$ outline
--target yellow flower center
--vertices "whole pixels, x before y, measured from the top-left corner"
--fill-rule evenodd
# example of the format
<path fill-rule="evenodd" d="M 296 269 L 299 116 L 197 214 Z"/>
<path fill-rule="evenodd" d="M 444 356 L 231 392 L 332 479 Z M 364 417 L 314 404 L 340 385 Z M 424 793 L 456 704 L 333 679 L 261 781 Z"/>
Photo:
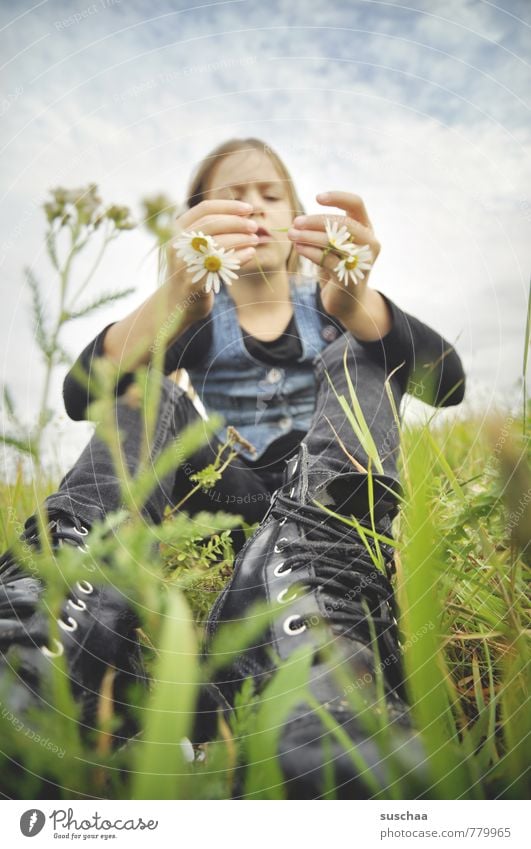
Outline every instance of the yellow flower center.
<path fill-rule="evenodd" d="M 352 258 L 346 260 L 345 263 L 345 267 L 347 270 L 351 270 L 355 268 L 358 264 L 358 258 L 357 256 L 353 256 Z"/>
<path fill-rule="evenodd" d="M 204 267 L 210 272 L 216 272 L 220 269 L 222 264 L 220 259 L 216 256 L 209 256 L 205 258 Z"/>
<path fill-rule="evenodd" d="M 191 240 L 191 245 L 194 250 L 199 252 L 202 248 L 207 247 L 208 243 L 204 237 L 196 236 Z"/>

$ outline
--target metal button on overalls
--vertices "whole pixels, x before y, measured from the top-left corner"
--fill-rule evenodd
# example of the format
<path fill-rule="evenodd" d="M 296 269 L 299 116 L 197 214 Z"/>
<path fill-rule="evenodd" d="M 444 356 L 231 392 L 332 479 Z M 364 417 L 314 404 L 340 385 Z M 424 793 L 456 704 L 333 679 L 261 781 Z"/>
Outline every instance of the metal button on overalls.
<path fill-rule="evenodd" d="M 276 368 L 271 368 L 266 375 L 266 381 L 271 384 L 277 383 L 281 380 L 283 373 L 280 369 Z"/>

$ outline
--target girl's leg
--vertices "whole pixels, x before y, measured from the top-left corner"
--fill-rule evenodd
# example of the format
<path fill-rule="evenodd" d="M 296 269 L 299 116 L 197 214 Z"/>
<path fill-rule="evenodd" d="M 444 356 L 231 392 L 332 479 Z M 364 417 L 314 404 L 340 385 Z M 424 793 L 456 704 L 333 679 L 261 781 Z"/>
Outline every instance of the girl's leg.
<path fill-rule="evenodd" d="M 390 542 L 392 521 L 397 509 L 397 460 L 400 436 L 385 386 L 386 370 L 374 362 L 348 333 L 326 349 L 317 364 L 318 393 L 314 418 L 297 456 L 289 462 L 285 485 L 274 496 L 267 516 L 236 560 L 232 580 L 212 610 L 206 627 L 211 642 L 222 624 L 246 619 L 255 605 L 277 603 L 281 612 L 273 617 L 264 634 L 222 672 L 217 681 L 220 702 L 232 705 L 244 679 L 252 677 L 258 690 L 271 678 L 279 659 L 286 661 L 304 649 L 314 652 L 307 685 L 314 699 L 329 711 L 375 777 L 385 787 L 392 778 L 390 765 L 358 716 L 360 703 L 370 714 L 380 710 L 375 668 L 381 671 L 394 749 L 404 755 L 404 771 L 421 769 L 424 754 L 413 732 L 404 696 L 393 591 L 389 580 L 394 550 Z M 290 798 L 317 798 L 333 785 L 339 798 L 363 798 L 370 794 L 351 757 L 333 734 L 328 733 L 318 714 L 302 696 L 283 725 L 276 751 Z M 350 379 L 383 465 L 383 475 L 372 464 L 374 500 L 370 505 L 366 449 L 354 431 L 326 376 L 326 370 L 336 391 L 351 406 L 349 383 L 342 364 L 346 344 L 350 348 L 347 360 Z M 389 387 L 398 411 L 402 392 L 394 380 Z M 338 684 L 337 670 L 340 666 L 350 685 Z M 349 519 L 353 514 L 367 530 L 359 532 Z M 333 518 L 315 502 L 348 519 Z M 384 538 L 376 546 L 371 533 Z M 358 697 L 351 700 L 346 694 L 356 691 Z"/>
<path fill-rule="evenodd" d="M 77 519 L 89 527 L 122 506 L 120 479 L 115 470 L 110 452 L 104 441 L 96 435 L 89 442 L 72 468 L 61 481 L 58 491 L 45 500 L 47 512 L 51 515 L 59 511 Z M 237 457 L 227 468 L 213 491 L 206 493 L 199 492 L 182 507 L 189 512 L 205 510 L 241 513 L 248 522 L 257 522 L 266 511 L 270 495 L 256 473 Z M 189 477 L 213 462 L 220 442 L 213 438 L 190 457 L 182 460 L 173 471 L 164 478 L 159 479 L 141 508 L 152 523 L 160 523 L 165 507 L 179 503 L 192 487 Z M 153 440 L 149 450 L 151 464 L 169 444 L 174 443 L 177 459 L 179 451 L 179 435 L 189 425 L 202 420 L 192 401 L 176 383 L 163 377 L 159 409 Z M 131 392 L 126 392 L 115 404 L 115 424 L 122 436 L 122 456 L 131 477 L 138 473 L 144 433 L 143 416 Z"/>
<path fill-rule="evenodd" d="M 124 721 L 114 739 L 136 733 L 134 713 L 128 710 L 127 689 L 131 683 L 147 682 L 136 628 L 140 625 L 137 615 L 119 589 L 111 585 L 99 586 L 92 571 L 72 587 L 63 605 L 59 621 L 59 640 L 50 640 L 48 617 L 37 608 L 45 588 L 27 556 L 19 564 L 8 551 L 0 560 L 0 688 L 8 683 L 10 707 L 16 716 L 26 717 L 26 709 L 39 704 L 41 681 L 49 676 L 49 655 L 65 654 L 73 695 L 82 705 L 82 728 L 90 730 L 96 723 L 103 678 L 107 670 L 114 668 L 113 693 L 116 710 Z M 65 542 L 81 547 L 88 529 L 107 514 L 120 508 L 122 501 L 119 475 L 115 471 L 110 453 L 105 443 L 96 434 L 61 483 L 57 492 L 46 499 L 45 506 L 49 521 L 51 543 L 55 547 Z M 241 514 L 250 522 L 260 519 L 269 504 L 269 494 L 256 474 L 239 461 L 226 469 L 214 493 L 214 500 L 207 494 L 198 494 L 183 509 L 226 510 Z M 164 378 L 154 436 L 150 451 L 150 463 L 154 461 L 171 442 L 179 450 L 179 436 L 187 425 L 202 420 L 191 400 L 173 381 Z M 160 523 L 165 506 L 178 503 L 192 486 L 189 477 L 213 461 L 219 441 L 212 440 L 165 478 L 158 481 L 141 507 L 150 522 Z M 123 460 L 133 478 L 140 469 L 140 455 L 143 432 L 143 418 L 130 391 L 116 402 L 115 424 L 121 434 Z M 39 544 L 36 521 L 34 516 L 26 522 L 25 549 Z M 4 673 L 8 668 L 17 673 L 6 683 Z"/>
<path fill-rule="evenodd" d="M 343 473 L 357 470 L 347 453 L 366 469 L 368 465 L 367 451 L 354 431 L 336 395 L 344 396 L 351 409 L 352 405 L 348 379 L 344 367 L 344 356 L 346 347 L 348 374 L 361 408 L 370 434 L 382 463 L 384 474 L 398 480 L 397 465 L 400 434 L 388 393 L 392 394 L 395 409 L 399 412 L 402 391 L 396 379 L 390 379 L 386 390 L 385 371 L 379 363 L 374 362 L 351 334 L 344 334 L 326 348 L 316 360 L 316 376 L 318 387 L 315 412 L 305 442 L 312 459 L 313 469 L 328 473 Z"/>

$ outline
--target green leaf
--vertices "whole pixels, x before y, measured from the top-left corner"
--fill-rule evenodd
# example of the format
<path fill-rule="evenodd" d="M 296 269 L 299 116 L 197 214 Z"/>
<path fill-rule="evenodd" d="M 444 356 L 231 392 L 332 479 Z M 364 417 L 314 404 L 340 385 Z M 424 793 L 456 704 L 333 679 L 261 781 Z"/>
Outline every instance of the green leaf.
<path fill-rule="evenodd" d="M 51 262 L 54 268 L 59 272 L 59 261 L 57 255 L 55 241 L 55 235 L 53 231 L 49 231 L 46 235 L 46 239 L 45 237 L 47 251 Z"/>
<path fill-rule="evenodd" d="M 64 365 L 68 367 L 72 365 L 72 358 L 64 348 L 58 343 L 56 343 L 54 354 L 54 365 Z"/>
<path fill-rule="evenodd" d="M 26 440 L 7 435 L 0 434 L 0 441 L 5 445 L 15 449 L 22 453 L 27 454 L 35 458 L 37 457 L 37 449 L 30 437 Z"/>
<path fill-rule="evenodd" d="M 441 575 L 446 572 L 431 510 L 426 509 L 430 501 L 430 485 L 437 459 L 434 455 L 432 442 L 426 428 L 419 430 L 415 447 L 408 459 L 411 487 L 410 496 L 405 507 L 405 521 L 407 536 L 402 554 L 404 581 L 401 603 L 401 623 L 404 634 L 404 659 L 413 714 L 421 731 L 433 778 L 431 793 L 435 798 L 449 799 L 482 797 L 482 791 L 475 781 L 473 766 L 463 759 L 458 747 L 454 742 L 457 738 L 455 723 L 451 710 L 447 690 L 447 671 L 443 654 L 440 627 L 442 608 Z"/>
<path fill-rule="evenodd" d="M 307 684 L 314 652 L 312 647 L 302 647 L 291 655 L 278 669 L 271 681 L 262 692 L 258 709 L 244 742 L 246 755 L 247 767 L 245 781 L 245 796 L 264 799 L 285 799 L 283 775 L 278 760 L 278 744 L 285 722 L 297 704 L 305 701 Z"/>
<path fill-rule="evenodd" d="M 28 266 L 24 270 L 26 281 L 31 293 L 32 299 L 32 318 L 35 335 L 35 339 L 39 348 L 48 360 L 51 354 L 52 346 L 46 327 L 47 320 L 46 313 L 40 294 L 40 285 L 32 270 Z"/>
<path fill-rule="evenodd" d="M 19 430 L 23 427 L 16 413 L 15 403 L 8 386 L 4 384 L 3 391 L 3 399 L 6 415 L 11 424 Z"/>
<path fill-rule="evenodd" d="M 346 347 L 343 361 L 345 373 L 349 390 L 352 407 L 348 405 L 348 402 L 344 395 L 339 395 L 330 377 L 329 373 L 325 371 L 327 379 L 351 427 L 367 456 L 373 463 L 378 472 L 384 473 L 383 466 L 371 433 L 358 400 L 348 371 L 347 360 L 347 349 Z"/>
<path fill-rule="evenodd" d="M 166 446 L 156 459 L 140 472 L 130 486 L 130 495 L 134 503 L 143 505 L 155 486 L 160 485 L 160 481 L 173 471 L 204 444 L 210 436 L 218 430 L 222 423 L 221 417 L 213 414 L 207 421 L 199 420 L 187 426 L 178 436 L 175 441 Z M 100 427 L 98 432 L 102 432 Z"/>
<path fill-rule="evenodd" d="M 135 769 L 131 794 L 132 799 L 186 799 L 189 769 L 184 756 L 183 741 L 189 734 L 194 718 L 198 670 L 196 641 L 190 611 L 181 594 L 174 587 L 170 587 L 158 649 L 158 658 L 155 666 L 153 691 L 145 710 L 144 736 L 136 744 Z"/>
<path fill-rule="evenodd" d="M 366 421 L 360 404 L 353 386 L 348 367 L 347 361 L 348 347 L 345 347 L 343 361 L 345 374 L 349 391 L 352 407 L 360 431 L 362 435 L 361 443 L 367 454 L 368 458 L 372 460 L 378 472 L 384 473 L 383 466 L 378 453 L 377 448 L 368 425 Z"/>
<path fill-rule="evenodd" d="M 131 287 L 124 290 L 112 293 L 105 293 L 97 298 L 93 301 L 83 306 L 77 310 L 71 310 L 65 311 L 65 321 L 74 320 L 86 316 L 107 305 L 126 297 L 135 292 L 135 288 Z"/>

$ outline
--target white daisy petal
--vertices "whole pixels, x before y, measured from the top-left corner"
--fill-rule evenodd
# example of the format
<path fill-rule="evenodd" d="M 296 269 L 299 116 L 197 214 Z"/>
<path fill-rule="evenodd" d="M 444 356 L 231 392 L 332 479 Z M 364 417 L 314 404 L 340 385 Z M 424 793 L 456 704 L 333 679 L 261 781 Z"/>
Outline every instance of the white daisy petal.
<path fill-rule="evenodd" d="M 225 263 L 224 261 L 224 268 L 234 271 L 238 270 L 240 267 L 240 263 L 238 262 L 229 262 Z"/>
<path fill-rule="evenodd" d="M 233 271 L 227 268 L 222 268 L 219 273 L 227 277 L 228 278 L 237 279 L 238 275 Z"/>
<path fill-rule="evenodd" d="M 334 248 L 342 250 L 349 249 L 350 245 L 351 234 L 350 233 L 345 225 L 333 220 L 325 219 L 325 227 L 328 238 L 329 245 Z"/>
<path fill-rule="evenodd" d="M 360 246 L 352 243 L 345 247 L 347 255 L 342 258 L 334 270 L 337 275 L 339 280 L 347 287 L 350 280 L 356 285 L 365 278 L 365 273 L 371 269 L 372 265 L 372 255 L 369 245 Z"/>
<path fill-rule="evenodd" d="M 195 283 L 199 281 L 204 277 L 207 272 L 205 268 L 202 265 L 192 279 L 191 283 Z M 195 271 L 197 267 L 196 267 L 190 270 Z"/>

